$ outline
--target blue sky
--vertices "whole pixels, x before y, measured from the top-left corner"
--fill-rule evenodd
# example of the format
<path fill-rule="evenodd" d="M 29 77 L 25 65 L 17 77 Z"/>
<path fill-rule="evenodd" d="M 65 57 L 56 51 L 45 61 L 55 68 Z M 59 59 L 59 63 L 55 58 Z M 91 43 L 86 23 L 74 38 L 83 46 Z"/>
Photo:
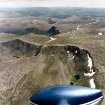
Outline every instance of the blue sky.
<path fill-rule="evenodd" d="M 0 7 L 15 7 L 13 8 L 18 7 L 81 7 L 96 8 L 105 8 L 105 0 L 0 0 Z"/>

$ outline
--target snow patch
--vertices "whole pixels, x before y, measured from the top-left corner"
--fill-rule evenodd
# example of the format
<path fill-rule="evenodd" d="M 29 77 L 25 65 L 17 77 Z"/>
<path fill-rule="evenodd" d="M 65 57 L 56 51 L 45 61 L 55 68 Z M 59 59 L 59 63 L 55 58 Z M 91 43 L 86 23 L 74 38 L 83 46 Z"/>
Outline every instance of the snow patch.
<path fill-rule="evenodd" d="M 91 77 L 95 75 L 95 72 L 91 72 L 93 73 L 84 73 L 84 76 L 87 77 Z"/>
<path fill-rule="evenodd" d="M 79 53 L 77 52 L 79 51 L 75 50 L 75 54 Z"/>
<path fill-rule="evenodd" d="M 77 29 L 77 32 L 80 28 L 80 25 L 77 25 L 76 31 Z"/>
<path fill-rule="evenodd" d="M 87 77 L 92 77 L 96 74 L 95 73 L 93 70 L 93 65 L 92 58 L 88 55 L 90 54 L 87 54 L 88 58 L 88 62 L 89 72 L 88 73 L 84 73 L 84 76 Z M 93 78 L 90 78 L 89 83 L 91 88 L 96 88 L 96 86 Z"/>
<path fill-rule="evenodd" d="M 69 55 L 67 56 L 72 59 L 76 58 L 74 57 L 76 56 L 72 56 L 72 58 L 71 58 L 70 53 L 70 51 L 68 50 L 65 52 Z"/>
<path fill-rule="evenodd" d="M 93 64 L 91 56 L 90 58 L 88 53 L 87 55 L 88 57 L 88 66 L 90 70 L 90 72 L 92 72 L 92 68 Z"/>
<path fill-rule="evenodd" d="M 92 88 L 96 88 L 96 86 L 93 78 L 91 78 L 89 82 L 90 84 L 91 89 Z"/>
<path fill-rule="evenodd" d="M 98 36 L 102 36 L 103 34 L 104 33 L 100 32 L 99 31 Z"/>
<path fill-rule="evenodd" d="M 50 37 L 50 40 L 45 42 L 46 43 L 48 43 L 57 39 L 57 38 Z"/>
<path fill-rule="evenodd" d="M 50 37 L 51 42 L 52 41 L 57 39 L 56 38 Z"/>
<path fill-rule="evenodd" d="M 88 55 L 90 54 L 87 54 L 88 58 L 88 62 L 89 72 L 88 73 L 84 73 L 84 76 L 92 77 L 95 73 L 93 70 L 93 65 L 92 58 Z"/>
<path fill-rule="evenodd" d="M 67 54 L 70 54 L 70 51 L 67 51 Z"/>

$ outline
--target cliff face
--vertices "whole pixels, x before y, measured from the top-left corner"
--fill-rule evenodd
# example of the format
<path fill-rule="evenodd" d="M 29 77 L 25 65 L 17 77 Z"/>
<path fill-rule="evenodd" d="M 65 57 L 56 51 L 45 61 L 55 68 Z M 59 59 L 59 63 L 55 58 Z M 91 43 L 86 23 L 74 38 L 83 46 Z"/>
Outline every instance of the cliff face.
<path fill-rule="evenodd" d="M 78 85 L 89 86 L 89 81 L 88 83 L 89 78 L 85 77 L 84 78 L 83 72 L 84 74 L 84 70 L 80 70 L 81 67 L 85 67 L 80 65 L 81 63 L 74 62 L 73 55 L 73 54 L 71 51 L 68 55 L 66 48 L 67 48 L 67 45 L 50 45 L 52 46 L 44 45 L 45 46 L 39 45 L 31 44 L 27 42 L 24 42 L 20 40 L 12 40 L 12 41 L 0 43 L 0 48 L 3 50 L 0 50 L 0 68 L 1 66 L 0 73 L 0 105 L 29 105 L 28 100 L 32 93 L 40 89 L 49 85 L 58 84 L 70 84 L 70 83 Z M 72 50 L 73 46 L 70 45 L 69 46 Z M 100 85 L 98 85 L 98 87 L 102 86 Z M 88 59 L 84 56 L 86 59 L 87 60 Z M 76 46 L 76 47 L 80 48 L 77 46 Z M 80 57 L 79 61 L 81 59 Z M 87 69 L 87 68 L 88 67 L 84 68 Z M 79 75 L 78 73 L 79 71 Z M 98 84 L 98 80 L 97 83 Z"/>
<path fill-rule="evenodd" d="M 26 56 L 32 56 L 33 55 L 38 56 L 36 55 L 40 52 L 41 46 L 39 45 L 40 46 L 36 45 L 35 45 L 25 42 L 24 42 L 18 39 L 16 39 L 14 40 L 2 43 L 2 47 L 3 46 L 7 49 L 9 49 L 10 53 L 10 54 L 14 54 L 14 57 L 20 57 L 25 55 Z"/>

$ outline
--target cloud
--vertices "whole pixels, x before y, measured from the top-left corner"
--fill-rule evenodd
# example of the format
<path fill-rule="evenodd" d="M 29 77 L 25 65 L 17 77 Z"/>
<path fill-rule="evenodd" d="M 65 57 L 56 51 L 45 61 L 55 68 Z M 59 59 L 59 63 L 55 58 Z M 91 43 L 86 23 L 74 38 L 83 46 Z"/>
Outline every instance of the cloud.
<path fill-rule="evenodd" d="M 63 7 L 61 6 L 66 7 L 73 7 L 71 6 L 76 7 L 100 7 L 98 8 L 104 7 L 105 9 L 105 0 L 0 0 L 0 7 L 6 6 L 9 7 L 26 7 L 24 6 L 28 7 L 26 6 L 37 7 Z"/>

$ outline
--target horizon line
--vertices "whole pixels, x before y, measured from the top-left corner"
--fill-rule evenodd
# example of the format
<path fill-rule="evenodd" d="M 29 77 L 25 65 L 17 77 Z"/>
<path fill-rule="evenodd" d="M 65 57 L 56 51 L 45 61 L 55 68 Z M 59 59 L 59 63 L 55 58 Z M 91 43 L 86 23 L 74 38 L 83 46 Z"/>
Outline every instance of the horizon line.
<path fill-rule="evenodd" d="M 0 7 L 0 9 L 5 9 L 3 8 L 7 9 L 5 8 L 13 9 L 26 8 L 80 8 L 83 9 L 81 8 L 86 9 L 105 9 L 104 7 L 85 7 L 79 6 L 81 7 L 71 6 L 18 6 L 16 7 Z"/>

